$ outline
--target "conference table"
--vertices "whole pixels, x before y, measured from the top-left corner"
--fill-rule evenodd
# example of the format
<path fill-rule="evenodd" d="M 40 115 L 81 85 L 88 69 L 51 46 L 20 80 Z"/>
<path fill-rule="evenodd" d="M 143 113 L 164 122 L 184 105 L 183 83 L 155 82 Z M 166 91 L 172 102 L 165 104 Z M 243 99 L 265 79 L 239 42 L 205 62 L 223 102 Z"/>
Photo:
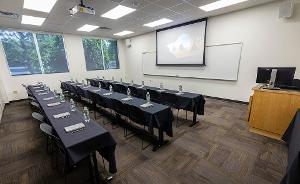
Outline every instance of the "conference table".
<path fill-rule="evenodd" d="M 160 88 L 149 86 L 142 86 L 137 84 L 133 84 L 108 80 L 101 79 L 95 78 L 91 78 L 93 79 L 87 79 L 87 81 L 89 81 L 92 86 L 98 87 L 100 82 L 105 84 L 105 86 L 100 86 L 106 88 L 107 90 L 109 85 L 112 85 L 113 89 L 117 90 L 118 91 L 123 91 L 129 87 L 133 87 L 137 91 L 137 95 L 145 98 L 147 91 L 151 90 L 156 91 L 159 93 L 158 102 L 164 104 L 166 100 L 161 93 L 165 93 L 176 94 L 177 99 L 174 102 L 174 107 L 177 108 L 193 112 L 193 120 L 191 126 L 195 125 L 197 122 L 197 115 L 204 115 L 204 106 L 206 101 L 205 100 L 203 96 L 204 95 L 188 92 L 183 92 L 183 94 L 178 95 L 178 91 L 174 90 L 167 89 L 161 90 Z M 172 107 L 172 104 L 168 104 L 171 105 Z"/>
<path fill-rule="evenodd" d="M 169 142 L 164 139 L 164 133 L 170 137 L 173 137 L 172 123 L 174 119 L 172 111 L 170 107 L 162 104 L 154 103 L 156 102 L 151 102 L 152 106 L 150 107 L 141 107 L 148 102 L 144 99 L 131 96 L 131 100 L 124 101 L 128 96 L 122 93 L 114 92 L 110 95 L 106 95 L 111 91 L 105 89 L 101 89 L 101 91 L 96 87 L 89 85 L 84 85 L 80 83 L 70 82 L 72 81 L 61 82 L 61 88 L 65 91 L 69 91 L 76 94 L 89 99 L 96 105 L 95 103 L 97 100 L 93 98 L 100 98 L 104 100 L 105 104 L 108 104 L 108 108 L 114 109 L 114 104 L 112 104 L 112 100 L 116 100 L 128 106 L 133 106 L 140 109 L 143 114 L 144 121 L 139 123 L 144 123 L 143 125 L 148 126 L 148 131 L 142 131 L 136 128 L 136 126 L 134 130 L 149 136 L 152 140 L 154 144 L 153 151 L 157 150 L 162 146 Z M 158 136 L 154 135 L 154 128 L 158 129 Z M 132 124 L 125 122 L 121 122 L 128 126 L 132 127 Z"/>
<path fill-rule="evenodd" d="M 282 140 L 286 142 L 288 146 L 288 159 L 286 172 L 284 178 L 282 179 L 281 184 L 296 184 L 300 183 L 300 174 L 299 176 L 300 170 L 300 164 L 299 166 L 300 158 L 300 112 L 300 108 L 296 113 L 289 126 L 282 138 Z"/>
<path fill-rule="evenodd" d="M 99 177 L 97 164 L 96 151 L 98 151 L 102 157 L 108 161 L 109 165 L 109 173 L 116 173 L 117 171 L 115 155 L 116 142 L 110 133 L 96 122 L 91 119 L 89 122 L 85 122 L 84 118 L 83 113 L 78 110 L 70 112 L 70 103 L 66 101 L 61 103 L 59 97 L 56 97 L 53 92 L 44 90 L 44 87 L 41 85 L 31 85 L 27 87 L 36 100 L 39 104 L 48 123 L 52 126 L 67 152 L 69 157 L 72 164 L 75 164 L 85 158 L 90 157 L 93 163 L 94 167 L 94 173 L 98 184 L 100 180 Z M 78 123 L 82 123 L 86 126 L 84 128 L 78 131 L 66 132 L 64 128 Z M 54 118 L 54 116 L 68 111 L 71 115 L 59 118 Z M 49 104 L 53 104 L 59 102 L 59 104 L 54 106 L 49 106 Z"/>

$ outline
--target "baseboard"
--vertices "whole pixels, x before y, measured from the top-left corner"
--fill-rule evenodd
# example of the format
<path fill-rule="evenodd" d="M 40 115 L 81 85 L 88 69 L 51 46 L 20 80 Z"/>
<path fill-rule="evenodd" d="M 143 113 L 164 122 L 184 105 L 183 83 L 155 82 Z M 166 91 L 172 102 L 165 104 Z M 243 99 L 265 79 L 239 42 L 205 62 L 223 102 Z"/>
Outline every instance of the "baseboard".
<path fill-rule="evenodd" d="M 248 102 L 247 102 L 236 100 L 229 99 L 217 97 L 208 96 L 206 95 L 202 95 L 206 98 L 208 98 L 220 100 L 231 102 L 243 104 L 247 105 L 250 103 Z"/>

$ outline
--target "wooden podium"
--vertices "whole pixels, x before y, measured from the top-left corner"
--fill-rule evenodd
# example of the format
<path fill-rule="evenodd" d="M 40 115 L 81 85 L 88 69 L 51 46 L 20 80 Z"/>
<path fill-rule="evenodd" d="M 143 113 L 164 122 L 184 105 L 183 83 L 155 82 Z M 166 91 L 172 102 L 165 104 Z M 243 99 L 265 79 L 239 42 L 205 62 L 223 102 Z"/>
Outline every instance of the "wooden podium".
<path fill-rule="evenodd" d="M 264 89 L 257 87 L 253 87 L 254 94 L 250 98 L 248 113 L 249 128 L 250 132 L 252 132 L 272 138 L 280 140 L 285 131 L 289 125 L 296 112 L 300 107 L 300 91 L 290 90 L 276 90 Z"/>

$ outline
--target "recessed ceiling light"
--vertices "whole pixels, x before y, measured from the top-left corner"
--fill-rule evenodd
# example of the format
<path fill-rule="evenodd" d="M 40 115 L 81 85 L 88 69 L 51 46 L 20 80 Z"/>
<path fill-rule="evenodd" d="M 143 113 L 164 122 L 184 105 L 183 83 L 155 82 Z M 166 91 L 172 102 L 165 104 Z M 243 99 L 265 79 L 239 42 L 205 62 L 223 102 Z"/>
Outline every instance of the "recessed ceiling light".
<path fill-rule="evenodd" d="M 129 31 L 123 31 L 121 32 L 113 34 L 117 36 L 122 36 L 134 33 L 135 32 Z"/>
<path fill-rule="evenodd" d="M 28 9 L 38 11 L 49 13 L 55 4 L 57 0 L 24 0 L 23 8 L 26 9 Z"/>
<path fill-rule="evenodd" d="M 207 12 L 210 11 L 211 11 L 222 8 L 236 4 L 247 1 L 249 0 L 220 0 L 215 2 L 199 7 L 199 8 Z"/>
<path fill-rule="evenodd" d="M 81 31 L 90 32 L 100 27 L 98 26 L 92 25 L 86 24 L 81 27 L 77 29 L 77 31 Z"/>
<path fill-rule="evenodd" d="M 126 15 L 135 11 L 137 9 L 130 8 L 125 6 L 119 5 L 118 6 L 109 11 L 102 15 L 100 16 L 107 18 L 113 19 L 117 19 Z"/>
<path fill-rule="evenodd" d="M 22 15 L 22 19 L 21 23 L 23 24 L 27 24 L 32 25 L 41 26 L 45 20 L 45 18 L 37 17 L 30 16 L 24 15 Z"/>
<path fill-rule="evenodd" d="M 166 18 L 161 18 L 163 19 L 160 19 L 156 21 L 145 24 L 143 25 L 149 27 L 154 27 L 165 24 L 172 22 L 174 21 Z"/>

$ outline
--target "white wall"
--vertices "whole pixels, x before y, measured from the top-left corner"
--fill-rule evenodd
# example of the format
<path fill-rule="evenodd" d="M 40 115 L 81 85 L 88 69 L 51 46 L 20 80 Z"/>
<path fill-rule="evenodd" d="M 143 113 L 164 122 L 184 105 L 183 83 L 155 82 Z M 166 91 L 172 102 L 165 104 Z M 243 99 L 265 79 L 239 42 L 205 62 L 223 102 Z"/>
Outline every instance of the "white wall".
<path fill-rule="evenodd" d="M 60 81 L 69 80 L 72 78 L 77 79 L 80 81 L 88 77 L 96 77 L 98 74 L 100 77 L 104 76 L 107 78 L 111 78 L 113 75 L 117 81 L 120 78 L 125 76 L 124 65 L 124 49 L 119 49 L 120 69 L 102 70 L 90 71 L 86 71 L 85 59 L 84 54 L 81 36 L 73 35 L 64 35 L 65 48 L 70 73 L 46 74 L 29 75 L 21 76 L 11 76 L 8 69 L 5 56 L 3 52 L 3 48 L 0 48 L 0 78 L 2 78 L 3 83 L 3 87 L 7 97 L 5 101 L 9 101 L 27 98 L 26 91 L 20 84 L 34 84 L 39 81 L 46 83 L 52 89 L 60 90 Z"/>
<path fill-rule="evenodd" d="M 132 48 L 125 48 L 125 41 L 123 40 L 121 48 L 125 50 L 126 73 L 128 78 L 140 83 L 141 80 L 145 80 L 146 84 L 152 83 L 152 85 L 158 86 L 159 82 L 163 82 L 166 88 L 172 88 L 176 89 L 179 83 L 183 84 L 184 90 L 200 93 L 205 95 L 242 101 L 248 101 L 251 92 L 251 88 L 255 85 L 257 66 L 297 66 L 296 77 L 300 78 L 300 3 L 296 3 L 294 16 L 288 20 L 278 19 L 278 12 L 279 2 L 272 3 L 210 18 L 209 17 L 207 31 L 207 45 L 222 44 L 227 43 L 242 42 L 243 44 L 238 81 L 234 82 L 199 79 L 172 78 L 168 77 L 162 77 L 144 76 L 142 73 L 142 52 L 156 51 L 156 44 L 155 33 L 152 33 L 132 38 Z"/>

